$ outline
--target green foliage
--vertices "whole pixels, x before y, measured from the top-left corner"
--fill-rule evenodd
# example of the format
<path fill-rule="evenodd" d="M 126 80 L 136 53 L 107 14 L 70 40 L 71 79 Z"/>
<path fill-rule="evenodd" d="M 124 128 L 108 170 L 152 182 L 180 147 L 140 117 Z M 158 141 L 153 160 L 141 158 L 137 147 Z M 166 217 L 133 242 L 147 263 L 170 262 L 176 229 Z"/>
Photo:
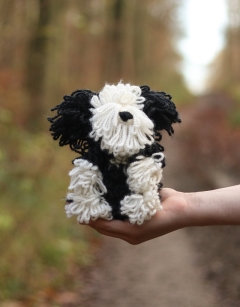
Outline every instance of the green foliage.
<path fill-rule="evenodd" d="M 18 127 L 13 125 L 11 113 L 7 109 L 0 108 L 0 143 L 6 145 L 1 148 L 0 157 L 0 199 L 1 203 L 0 212 L 0 244 L 1 248 L 0 263 L 0 301 L 8 299 L 23 299 L 41 290 L 49 288 L 66 288 L 73 284 L 76 278 L 74 270 L 75 266 L 80 267 L 90 265 L 93 261 L 91 240 L 93 236 L 83 232 L 82 228 L 78 226 L 75 219 L 67 220 L 65 216 L 63 199 L 68 182 L 67 173 L 71 167 L 71 159 L 69 150 L 59 152 L 58 145 L 53 143 L 48 133 L 44 132 L 33 134 L 25 131 Z"/>

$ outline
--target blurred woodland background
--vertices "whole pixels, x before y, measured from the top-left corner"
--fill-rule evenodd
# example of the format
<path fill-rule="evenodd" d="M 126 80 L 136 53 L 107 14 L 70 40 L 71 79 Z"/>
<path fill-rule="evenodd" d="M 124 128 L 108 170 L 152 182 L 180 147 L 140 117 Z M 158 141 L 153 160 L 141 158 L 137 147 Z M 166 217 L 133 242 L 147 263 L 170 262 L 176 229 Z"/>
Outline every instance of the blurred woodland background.
<path fill-rule="evenodd" d="M 64 212 L 64 198 L 68 183 L 67 173 L 71 167 L 71 160 L 76 156 L 67 148 L 59 149 L 57 142 L 52 141 L 48 128 L 47 118 L 52 107 L 61 102 L 62 96 L 80 88 L 88 88 L 94 91 L 100 90 L 105 82 L 112 83 L 122 80 L 134 84 L 149 84 L 151 88 L 170 92 L 179 108 L 191 109 L 189 118 L 195 116 L 194 123 L 198 127 L 187 131 L 186 155 L 220 166 L 220 172 L 233 172 L 236 176 L 240 175 L 240 20 L 240 0 L 228 0 L 229 14 L 229 22 L 225 32 L 225 47 L 212 63 L 208 89 L 206 95 L 196 99 L 188 90 L 180 69 L 181 57 L 176 46 L 179 39 L 184 33 L 178 18 L 178 12 L 184 0 L 70 0 L 0 0 L 0 192 L 0 302 L 11 300 L 23 300 L 28 307 L 47 297 L 50 301 L 55 292 L 64 289 L 78 289 L 83 286 L 82 275 L 84 271 L 94 260 L 93 253 L 100 243 L 100 239 L 96 234 L 76 227 L 76 219 L 66 220 Z M 196 165 L 196 161 L 189 159 L 189 167 Z M 200 102 L 195 110 L 195 101 Z M 203 128 L 203 119 L 207 122 Z"/>

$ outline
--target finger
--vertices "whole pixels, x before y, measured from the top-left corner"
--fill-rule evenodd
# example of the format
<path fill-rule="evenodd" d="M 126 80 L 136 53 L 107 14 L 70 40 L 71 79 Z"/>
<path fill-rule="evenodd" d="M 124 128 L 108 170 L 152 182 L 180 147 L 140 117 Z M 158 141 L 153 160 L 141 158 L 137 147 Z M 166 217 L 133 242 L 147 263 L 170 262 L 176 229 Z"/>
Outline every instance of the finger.
<path fill-rule="evenodd" d="M 106 236 L 120 239 L 126 241 L 127 241 L 127 239 L 126 235 L 124 235 L 118 232 L 108 231 L 107 230 L 94 228 L 94 230 L 95 230 L 99 233 Z"/>
<path fill-rule="evenodd" d="M 89 227 L 96 228 L 94 227 L 106 228 L 108 224 L 109 223 L 113 221 L 106 220 L 99 218 L 95 220 L 90 219 L 88 222 L 79 222 L 80 225 L 91 226 Z"/>
<path fill-rule="evenodd" d="M 97 219 L 99 220 L 89 222 L 89 226 L 93 228 L 98 230 L 102 230 L 114 233 L 124 234 L 128 233 L 131 229 L 133 225 L 132 225 L 127 221 L 114 220 L 108 221 L 100 219 Z"/>
<path fill-rule="evenodd" d="M 98 221 L 91 221 L 90 226 L 91 227 L 100 233 L 108 236 L 118 238 L 132 244 L 141 237 L 143 230 L 144 225 L 133 225 L 131 224 L 127 221 L 114 220 L 110 221 L 100 220 L 96 220 Z"/>
<path fill-rule="evenodd" d="M 125 233 L 125 228 L 129 226 L 133 226 L 128 222 L 118 221 L 120 220 L 107 221 L 102 219 L 98 219 L 94 221 L 90 219 L 89 223 L 78 223 L 81 225 L 85 225 L 89 226 L 101 234 L 107 236 L 116 238 L 129 242 L 131 238 L 128 238 L 132 236 L 128 234 L 128 232 Z"/>

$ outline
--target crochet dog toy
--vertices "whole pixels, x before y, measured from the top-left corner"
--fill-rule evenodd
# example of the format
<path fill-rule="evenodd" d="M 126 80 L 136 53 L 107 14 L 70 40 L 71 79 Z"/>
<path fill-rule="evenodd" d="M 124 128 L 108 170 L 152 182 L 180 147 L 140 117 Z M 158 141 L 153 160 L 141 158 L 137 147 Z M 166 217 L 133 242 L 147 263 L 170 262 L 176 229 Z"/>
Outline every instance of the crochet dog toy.
<path fill-rule="evenodd" d="M 112 219 L 129 220 L 132 224 L 136 223 L 140 225 L 145 221 L 150 219 L 156 212 L 162 208 L 159 193 L 161 187 L 162 169 L 165 165 L 164 154 L 164 148 L 159 143 L 162 137 L 160 131 L 164 129 L 171 136 L 174 132 L 172 124 L 181 121 L 175 105 L 171 100 L 171 96 L 163 92 L 152 91 L 148 86 L 134 86 L 120 82 L 116 85 L 106 85 L 98 94 L 88 90 L 77 90 L 69 96 L 65 96 L 63 102 L 52 109 L 52 111 L 58 111 L 56 116 L 48 119 L 51 124 L 50 130 L 54 140 L 59 140 L 59 146 L 69 145 L 72 150 L 81 155 L 73 161 L 74 166 L 69 174 L 71 178 L 69 189 L 73 191 L 67 195 L 67 203 L 65 207 L 67 216 L 77 215 L 80 223 L 88 223 L 90 219 L 94 220 L 100 218 L 108 220 Z"/>

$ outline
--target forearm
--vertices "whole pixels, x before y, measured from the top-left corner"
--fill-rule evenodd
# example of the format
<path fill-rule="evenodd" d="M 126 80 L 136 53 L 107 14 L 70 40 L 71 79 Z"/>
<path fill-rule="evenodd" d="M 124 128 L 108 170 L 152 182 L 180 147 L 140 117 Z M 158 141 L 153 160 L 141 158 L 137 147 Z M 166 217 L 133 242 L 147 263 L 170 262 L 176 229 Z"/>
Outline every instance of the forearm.
<path fill-rule="evenodd" d="M 119 221 L 117 220 L 107 221 L 99 219 L 95 221 L 90 221 L 88 225 L 92 227 L 102 234 L 119 238 L 133 244 L 138 244 L 148 240 L 150 240 L 176 230 L 187 227 L 192 226 L 223 225 L 240 225 L 240 185 L 232 187 L 210 191 L 190 193 L 184 193 L 165 188 L 161 192 L 161 198 L 163 209 L 155 214 L 149 221 L 141 225 L 133 225 L 126 221 Z"/>
<path fill-rule="evenodd" d="M 186 210 L 187 220 L 188 226 L 195 226 L 218 225 L 240 225 L 240 185 L 209 191 L 200 192 L 192 193 L 186 193 L 185 195 L 188 205 Z"/>

